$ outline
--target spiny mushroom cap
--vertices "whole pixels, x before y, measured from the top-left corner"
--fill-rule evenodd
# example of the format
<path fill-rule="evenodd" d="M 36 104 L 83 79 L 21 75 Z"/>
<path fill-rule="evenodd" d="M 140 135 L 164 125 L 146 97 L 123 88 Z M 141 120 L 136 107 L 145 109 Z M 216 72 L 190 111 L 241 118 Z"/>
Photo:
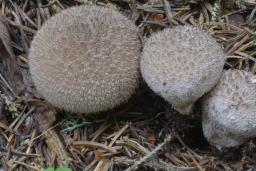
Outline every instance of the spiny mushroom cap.
<path fill-rule="evenodd" d="M 37 33 L 32 42 L 29 57 L 29 62 L 32 78 L 39 93 L 51 104 L 61 109 L 76 113 L 89 113 L 103 111 L 115 107 L 121 103 L 126 102 L 133 93 L 138 85 L 139 69 L 139 59 L 141 45 L 137 34 L 138 30 L 133 22 L 114 10 L 97 6 L 79 6 L 64 10 L 54 16 L 47 21 Z"/>
<path fill-rule="evenodd" d="M 214 89 L 205 96 L 202 100 L 202 104 L 203 120 L 202 122 L 204 135 L 210 143 L 220 149 L 223 147 L 233 147 L 241 144 L 250 138 L 256 136 L 256 76 L 251 73 L 245 71 L 239 70 L 226 70 L 220 80 Z"/>
<path fill-rule="evenodd" d="M 190 26 L 178 26 L 172 29 L 166 29 L 155 34 L 148 39 L 144 47 L 140 63 L 142 76 L 151 89 L 161 96 L 173 105 L 173 107 L 181 113 L 186 114 L 190 113 L 193 105 L 195 101 L 214 86 L 221 76 L 224 63 L 224 53 L 219 44 L 209 35 L 204 31 L 198 28 Z"/>

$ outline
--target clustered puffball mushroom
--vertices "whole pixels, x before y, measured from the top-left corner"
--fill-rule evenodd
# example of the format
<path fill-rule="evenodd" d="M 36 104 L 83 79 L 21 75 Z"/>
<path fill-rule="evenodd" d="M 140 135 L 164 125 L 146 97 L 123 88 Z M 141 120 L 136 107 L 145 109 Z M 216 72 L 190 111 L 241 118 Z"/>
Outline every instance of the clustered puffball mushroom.
<path fill-rule="evenodd" d="M 146 42 L 143 49 L 140 65 L 142 76 L 150 88 L 170 103 L 171 103 L 176 110 L 183 114 L 188 114 L 192 111 L 193 105 L 200 97 L 211 89 L 218 81 L 222 74 L 224 63 L 224 53 L 220 45 L 216 42 L 217 41 L 204 31 L 196 27 L 190 26 L 179 26 L 169 29 L 165 29 L 151 36 Z"/>
<path fill-rule="evenodd" d="M 224 147 L 234 147 L 240 145 L 249 139 L 256 136 L 256 76 L 251 73 L 241 70 L 230 70 L 225 71 L 223 75 L 218 83 L 214 89 L 205 96 L 202 100 L 202 123 L 203 131 L 204 135 L 208 141 L 219 149 L 221 149 Z"/>
<path fill-rule="evenodd" d="M 77 113 L 91 113 L 103 111 L 113 108 L 122 103 L 126 102 L 135 91 L 139 82 L 139 60 L 141 45 L 138 35 L 138 30 L 134 23 L 118 12 L 104 7 L 87 5 L 89 6 L 82 6 L 72 7 L 60 12 L 46 21 L 42 27 L 37 33 L 32 42 L 29 55 L 29 64 L 32 78 L 37 89 L 44 99 L 54 106 L 67 111 Z"/>

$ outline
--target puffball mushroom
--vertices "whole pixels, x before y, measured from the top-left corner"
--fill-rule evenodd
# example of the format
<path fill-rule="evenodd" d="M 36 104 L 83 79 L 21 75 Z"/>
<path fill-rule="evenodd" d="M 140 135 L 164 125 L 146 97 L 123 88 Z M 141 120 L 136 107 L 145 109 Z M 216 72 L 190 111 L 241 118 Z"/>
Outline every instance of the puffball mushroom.
<path fill-rule="evenodd" d="M 243 143 L 250 138 L 256 137 L 256 76 L 251 73 L 241 70 L 226 70 L 220 80 L 214 89 L 207 94 L 202 100 L 202 110 L 203 114 L 202 121 L 203 133 L 207 140 L 213 145 L 220 149 L 224 147 L 232 147 L 237 146 Z"/>
<path fill-rule="evenodd" d="M 42 27 L 37 33 L 32 41 L 29 56 L 29 65 L 33 81 L 38 91 L 49 103 L 58 108 L 75 113 L 91 113 L 103 111 L 110 109 L 128 100 L 138 86 L 139 74 L 139 60 L 141 45 L 138 35 L 138 30 L 134 23 L 118 12 L 104 7 L 87 5 L 89 6 L 78 6 L 67 9 L 60 12 L 46 21 Z"/>
<path fill-rule="evenodd" d="M 172 104 L 177 111 L 183 114 L 187 114 L 191 113 L 194 104 L 202 95 L 210 90 L 218 81 L 221 76 L 224 64 L 224 53 L 220 45 L 209 35 L 204 31 L 196 27 L 188 26 L 176 26 L 178 27 L 165 29 L 151 36 L 146 42 L 143 51 L 140 63 L 140 67 L 143 78 L 150 88 L 170 103 Z"/>

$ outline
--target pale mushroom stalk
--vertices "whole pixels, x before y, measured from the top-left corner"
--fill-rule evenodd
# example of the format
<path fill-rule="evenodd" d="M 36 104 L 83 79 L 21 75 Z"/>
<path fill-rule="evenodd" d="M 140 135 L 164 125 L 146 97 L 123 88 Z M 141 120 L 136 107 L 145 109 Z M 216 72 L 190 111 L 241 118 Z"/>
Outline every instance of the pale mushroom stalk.
<path fill-rule="evenodd" d="M 180 113 L 185 114 L 189 114 L 193 112 L 194 107 L 194 103 L 192 104 L 191 104 L 183 106 L 176 106 L 176 110 Z"/>

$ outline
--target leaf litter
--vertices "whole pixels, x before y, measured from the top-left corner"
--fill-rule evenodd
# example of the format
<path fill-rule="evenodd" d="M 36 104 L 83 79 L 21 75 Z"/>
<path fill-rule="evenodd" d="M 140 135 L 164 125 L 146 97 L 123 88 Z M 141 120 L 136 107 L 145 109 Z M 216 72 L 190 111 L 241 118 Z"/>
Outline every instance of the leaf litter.
<path fill-rule="evenodd" d="M 28 69 L 28 53 L 29 45 L 34 35 L 46 20 L 56 13 L 71 6 L 85 4 L 97 4 L 118 10 L 130 18 L 139 26 L 142 42 L 154 32 L 177 25 L 191 24 L 199 26 L 206 30 L 221 43 L 226 53 L 226 61 L 225 68 L 237 68 L 256 73 L 256 49 L 255 45 L 256 15 L 255 1 L 249 0 L 126 0 L 15 0 L 2 0 L 0 3 L 1 7 L 0 22 L 0 133 L 0 169 L 5 170 L 41 170 L 45 168 L 66 165 L 77 171 L 93 170 L 97 171 L 112 170 L 164 170 L 169 171 L 178 170 L 182 171 L 201 170 L 256 170 L 256 142 L 254 138 L 244 145 L 237 148 L 219 152 L 208 144 L 203 137 L 200 122 L 200 118 L 196 112 L 192 117 L 181 116 L 171 109 L 171 106 L 158 97 L 143 84 L 136 95 L 126 104 L 117 109 L 112 110 L 100 115 L 95 115 L 84 118 L 80 116 L 72 118 L 62 111 L 57 111 L 44 102 L 36 91 L 31 80 Z"/>

